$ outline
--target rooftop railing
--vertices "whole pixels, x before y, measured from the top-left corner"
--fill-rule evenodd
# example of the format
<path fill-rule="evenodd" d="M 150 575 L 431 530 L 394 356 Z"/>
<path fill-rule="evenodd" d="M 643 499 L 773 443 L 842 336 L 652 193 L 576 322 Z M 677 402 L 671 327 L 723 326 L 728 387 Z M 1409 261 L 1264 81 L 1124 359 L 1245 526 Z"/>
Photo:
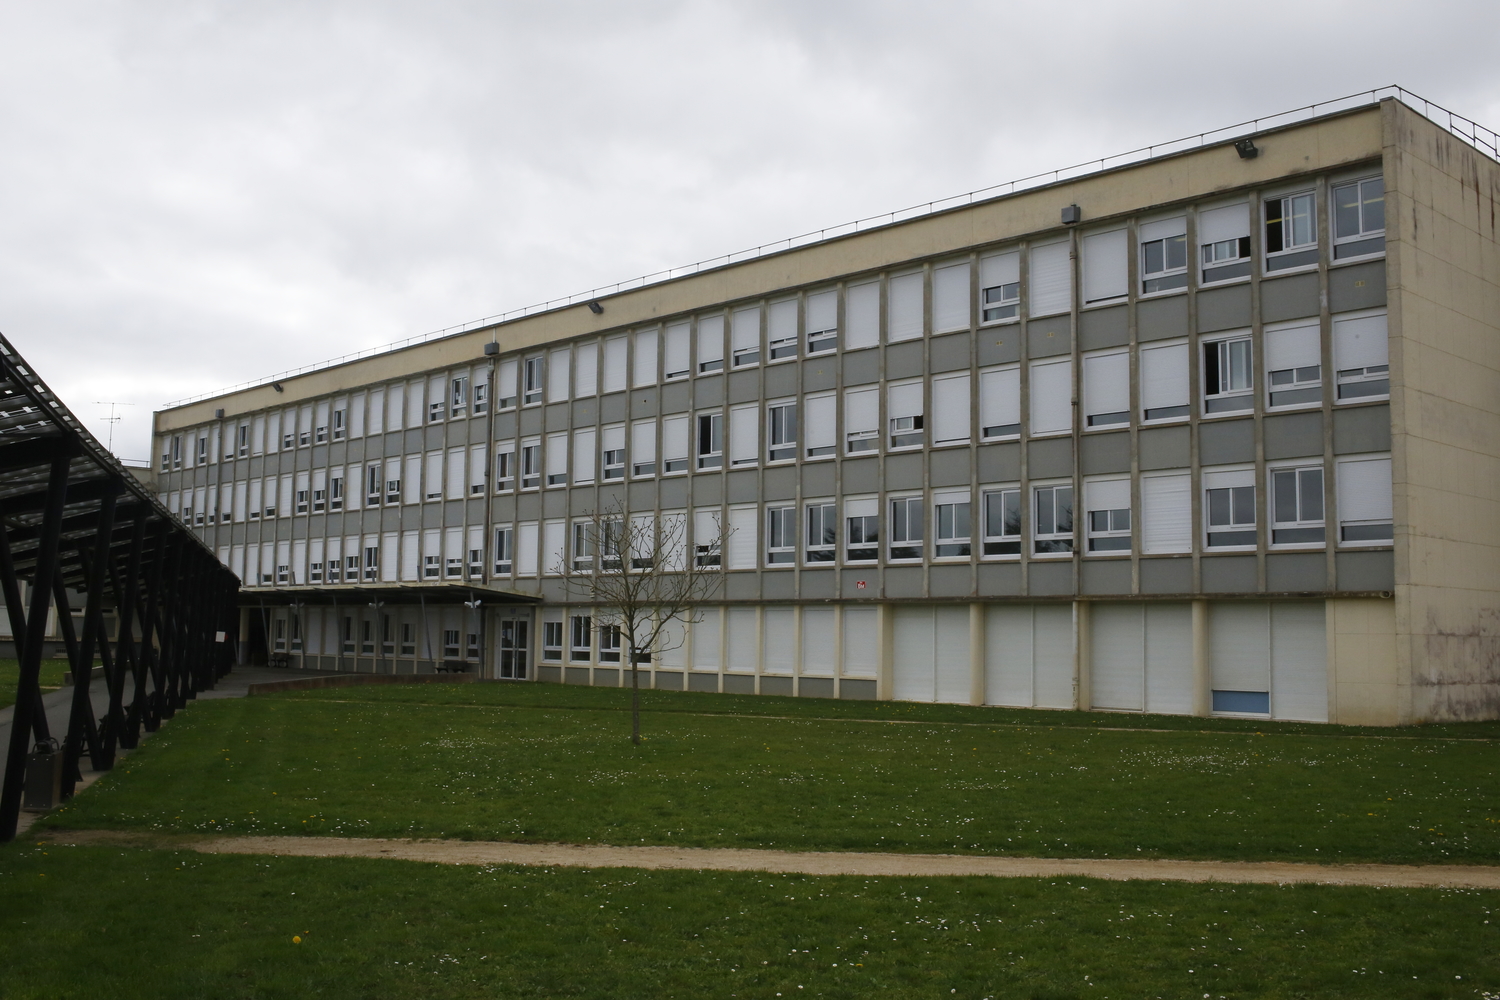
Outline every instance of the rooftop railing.
<path fill-rule="evenodd" d="M 1029 176 L 817 230 L 689 264 L 663 270 L 439 329 L 165 404 L 167 409 L 221 396 L 545 312 L 591 302 L 601 298 L 898 223 L 1043 186 L 1280 127 L 1324 115 L 1375 104 L 1392 96 L 1489 157 L 1500 161 L 1500 134 L 1394 84 L 1179 138 Z"/>

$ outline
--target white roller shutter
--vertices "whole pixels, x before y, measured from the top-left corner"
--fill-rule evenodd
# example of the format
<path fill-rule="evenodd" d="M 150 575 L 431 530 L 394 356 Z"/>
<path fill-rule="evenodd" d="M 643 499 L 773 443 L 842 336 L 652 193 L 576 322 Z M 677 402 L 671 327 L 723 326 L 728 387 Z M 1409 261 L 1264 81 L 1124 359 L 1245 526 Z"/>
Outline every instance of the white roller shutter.
<path fill-rule="evenodd" d="M 1184 216 L 1170 219 L 1153 221 L 1140 225 L 1138 232 L 1138 242 L 1142 244 L 1176 236 L 1182 236 L 1186 234 L 1186 220 Z"/>
<path fill-rule="evenodd" d="M 693 518 L 693 535 L 692 542 L 694 546 L 708 545 L 713 543 L 720 533 L 720 512 L 718 508 L 702 508 L 694 511 Z"/>
<path fill-rule="evenodd" d="M 916 272 L 893 277 L 888 281 L 888 342 L 897 342 L 921 337 L 923 330 L 923 273 Z"/>
<path fill-rule="evenodd" d="M 1270 643 L 1269 604 L 1262 602 L 1213 602 L 1209 609 L 1209 641 L 1212 687 L 1215 691 L 1268 692 L 1270 688 Z"/>
<path fill-rule="evenodd" d="M 1185 472 L 1181 474 L 1141 476 L 1142 508 L 1142 552 L 1148 554 L 1191 552 L 1192 542 L 1191 519 L 1191 476 Z"/>
<path fill-rule="evenodd" d="M 693 622 L 691 627 L 693 668 L 700 670 L 718 671 L 721 665 L 722 617 L 721 609 L 717 607 L 699 609 L 699 620 Z"/>
<path fill-rule="evenodd" d="M 923 384 L 919 381 L 888 385 L 888 417 L 892 419 L 900 417 L 919 416 L 923 415 Z"/>
<path fill-rule="evenodd" d="M 1072 283 L 1069 242 L 1061 242 L 1031 248 L 1030 255 L 1029 290 L 1028 312 L 1031 318 L 1067 312 L 1072 308 Z"/>
<path fill-rule="evenodd" d="M 636 421 L 632 426 L 630 462 L 635 465 L 654 463 L 656 459 L 656 422 L 652 420 Z"/>
<path fill-rule="evenodd" d="M 729 414 L 730 420 L 730 463 L 732 467 L 755 465 L 758 460 L 760 409 L 758 404 L 732 407 Z"/>
<path fill-rule="evenodd" d="M 877 516 L 879 512 L 879 502 L 877 498 L 867 497 L 863 498 L 851 498 L 845 499 L 843 504 L 845 517 L 862 517 Z"/>
<path fill-rule="evenodd" d="M 970 266 L 968 262 L 935 269 L 933 273 L 934 313 L 934 334 L 970 328 Z"/>
<path fill-rule="evenodd" d="M 869 282 L 849 287 L 846 291 L 846 349 L 855 349 L 872 347 L 879 343 L 879 327 L 880 315 L 878 282 Z"/>
<path fill-rule="evenodd" d="M 1388 522 L 1393 520 L 1392 479 L 1392 466 L 1390 457 L 1339 458 L 1336 469 L 1338 513 L 1341 522 Z"/>
<path fill-rule="evenodd" d="M 461 500 L 467 495 L 467 481 L 465 465 L 465 448 L 454 448 L 447 452 L 445 500 Z"/>
<path fill-rule="evenodd" d="M 877 676 L 879 641 L 877 612 L 874 608 L 846 607 L 843 612 L 843 661 L 842 672 L 844 676 L 873 678 Z"/>
<path fill-rule="evenodd" d="M 727 541 L 728 557 L 726 569 L 755 569 L 758 563 L 758 513 L 756 507 L 736 507 L 730 509 L 728 528 L 730 533 Z"/>
<path fill-rule="evenodd" d="M 424 400 L 424 384 L 420 382 L 408 383 L 406 390 L 406 406 L 405 427 L 410 428 L 417 428 L 425 425 Z"/>
<path fill-rule="evenodd" d="M 795 341 L 797 334 L 797 315 L 798 305 L 796 299 L 787 299 L 769 304 L 767 322 L 768 340 L 773 343 L 780 340 L 789 339 Z"/>
<path fill-rule="evenodd" d="M 570 377 L 570 351 L 566 348 L 551 351 L 548 358 L 547 367 L 548 386 L 547 391 L 547 402 L 553 403 L 567 400 Z"/>
<path fill-rule="evenodd" d="M 401 580 L 405 582 L 414 582 L 420 580 L 420 556 L 419 533 L 415 530 L 403 532 L 401 548 Z"/>
<path fill-rule="evenodd" d="M 989 428 L 1018 428 L 1020 423 L 1020 400 L 1019 367 L 1013 367 L 1004 369 L 980 372 L 980 417 L 981 433 L 985 434 Z M 999 434 L 1018 434 L 1018 430 L 1000 430 Z"/>
<path fill-rule="evenodd" d="M 927 606 L 895 605 L 890 608 L 894 616 L 893 631 L 893 693 L 895 700 L 933 702 L 935 695 L 935 634 L 934 607 Z"/>
<path fill-rule="evenodd" d="M 577 345 L 574 387 L 574 395 L 579 398 L 593 396 L 598 389 L 598 343 L 590 342 Z"/>
<path fill-rule="evenodd" d="M 944 703 L 969 704 L 971 691 L 969 609 L 967 605 L 941 606 L 935 608 L 935 700 Z"/>
<path fill-rule="evenodd" d="M 1130 481 L 1127 477 L 1121 479 L 1089 480 L 1084 483 L 1085 511 L 1126 509 L 1130 508 Z"/>
<path fill-rule="evenodd" d="M 637 388 L 656 384 L 658 377 L 657 369 L 658 351 L 658 330 L 654 329 L 636 331 L 634 338 L 633 383 Z"/>
<path fill-rule="evenodd" d="M 806 329 L 811 333 L 837 329 L 837 290 L 830 289 L 808 295 L 805 302 L 806 316 Z"/>
<path fill-rule="evenodd" d="M 960 375 L 936 377 L 932 381 L 932 395 L 934 408 L 933 435 L 933 444 L 946 444 L 966 442 L 970 439 L 970 381 L 968 372 Z"/>
<path fill-rule="evenodd" d="M 868 432 L 879 432 L 879 408 L 878 389 L 870 388 L 846 392 L 844 397 L 845 405 L 845 427 L 846 435 Z"/>
<path fill-rule="evenodd" d="M 689 458 L 689 418 L 684 415 L 665 417 L 662 421 L 662 450 L 663 472 L 666 472 L 665 463 L 677 461 L 684 462 Z"/>
<path fill-rule="evenodd" d="M 429 452 L 425 455 L 424 474 L 424 479 L 422 487 L 422 495 L 424 500 L 433 500 L 441 498 L 444 486 L 443 473 L 443 452 Z"/>
<path fill-rule="evenodd" d="M 1018 251 L 992 255 L 980 259 L 980 288 L 987 288 L 1019 282 L 1019 269 L 1020 255 Z"/>
<path fill-rule="evenodd" d="M 1128 292 L 1127 254 L 1128 232 L 1121 229 L 1087 236 L 1082 240 L 1084 296 L 1086 302 L 1098 302 L 1126 296 Z"/>
<path fill-rule="evenodd" d="M 501 408 L 502 404 L 512 407 L 518 395 L 518 376 L 519 367 L 517 359 L 509 359 L 501 362 L 497 367 L 495 380 L 496 408 Z M 377 424 L 375 413 L 378 403 L 373 392 L 371 396 L 372 425 Z M 372 430 L 378 430 L 378 427 L 372 426 Z"/>
<path fill-rule="evenodd" d="M 766 607 L 762 613 L 762 672 L 766 674 L 789 675 L 793 672 L 795 664 L 795 635 L 794 610 L 788 607 Z"/>
<path fill-rule="evenodd" d="M 402 487 L 402 502 L 408 504 L 420 503 L 422 499 L 422 456 L 413 454 L 405 457 Z"/>
<path fill-rule="evenodd" d="M 598 451 L 596 447 L 596 432 L 594 428 L 584 428 L 574 431 L 573 450 L 573 466 L 572 481 L 574 485 L 592 483 L 595 478 L 595 462 Z"/>
<path fill-rule="evenodd" d="M 699 317 L 698 324 L 698 369 L 702 372 L 704 363 L 721 362 L 724 357 L 724 316 L 721 314 Z"/>
<path fill-rule="evenodd" d="M 985 652 L 986 704 L 1016 707 L 1032 707 L 1034 703 L 1033 690 L 1033 608 L 1029 605 L 989 605 L 986 609 L 986 648 Z"/>
<path fill-rule="evenodd" d="M 1036 707 L 1069 709 L 1074 706 L 1074 645 L 1072 607 L 1068 604 L 1046 604 L 1036 606 L 1034 614 L 1035 701 Z"/>
<path fill-rule="evenodd" d="M 658 646 L 653 658 L 657 668 L 680 670 L 686 667 L 684 644 L 683 643 L 685 628 L 682 622 L 675 620 L 667 620 L 663 625 L 658 636 Z"/>
<path fill-rule="evenodd" d="M 430 529 L 423 532 L 421 536 L 422 548 L 422 554 L 427 557 L 431 557 L 439 560 L 434 571 L 435 576 L 441 576 L 440 561 L 442 556 L 441 545 L 441 531 L 437 529 Z"/>
<path fill-rule="evenodd" d="M 380 550 L 379 558 L 380 562 L 379 574 L 381 582 L 396 582 L 398 578 L 399 560 L 399 535 L 394 532 L 388 532 L 381 535 L 379 540 Z"/>
<path fill-rule="evenodd" d="M 606 393 L 621 391 L 627 388 L 627 352 L 628 342 L 626 337 L 617 337 L 604 341 L 602 376 L 602 391 Z"/>
<path fill-rule="evenodd" d="M 759 352 L 761 346 L 760 331 L 760 308 L 756 306 L 737 310 L 732 314 L 732 337 L 733 349 L 736 354 L 747 351 Z"/>
<path fill-rule="evenodd" d="M 754 607 L 731 606 L 727 609 L 725 645 L 728 653 L 727 669 L 733 672 L 754 673 L 758 667 L 759 637 L 757 633 L 757 615 Z"/>
<path fill-rule="evenodd" d="M 307 542 L 303 540 L 293 540 L 290 567 L 290 583 L 295 584 L 308 584 L 307 563 Z"/>
<path fill-rule="evenodd" d="M 233 520 L 237 523 L 246 521 L 247 516 L 247 482 L 242 480 L 235 483 L 231 510 L 233 514 Z"/>
<path fill-rule="evenodd" d="M 690 371 L 690 330 L 687 323 L 669 325 L 664 332 L 664 378 L 685 377 Z"/>
<path fill-rule="evenodd" d="M 1125 351 L 1085 356 L 1082 360 L 1083 402 L 1087 419 L 1106 414 L 1122 414 L 1110 423 L 1129 423 L 1129 354 Z M 1088 420 L 1089 425 L 1095 425 L 1093 420 Z"/>
<path fill-rule="evenodd" d="M 660 535 L 663 569 L 674 572 L 682 571 L 685 566 L 687 547 L 686 512 L 679 510 L 662 512 L 660 522 Z"/>
<path fill-rule="evenodd" d="M 547 484 L 565 483 L 568 470 L 567 450 L 568 436 L 566 431 L 547 435 L 544 458 Z"/>
<path fill-rule="evenodd" d="M 801 429 L 805 440 L 806 453 L 810 455 L 828 449 L 836 449 L 837 438 L 836 411 L 836 397 L 831 394 L 805 397 L 803 404 L 804 416 Z"/>
<path fill-rule="evenodd" d="M 487 460 L 486 445 L 472 445 L 469 452 L 468 481 L 470 495 L 482 495 L 486 492 L 487 482 Z"/>
<path fill-rule="evenodd" d="M 1320 364 L 1319 327 L 1315 323 L 1267 329 L 1264 334 L 1266 371 L 1277 371 Z"/>
<path fill-rule="evenodd" d="M 1272 714 L 1275 718 L 1300 721 L 1328 722 L 1326 620 L 1325 605 L 1321 602 L 1279 602 L 1271 605 Z"/>
<path fill-rule="evenodd" d="M 1129 603 L 1096 603 L 1091 610 L 1092 655 L 1091 674 L 1093 708 L 1138 711 L 1145 709 L 1146 666 L 1144 605 Z"/>
<path fill-rule="evenodd" d="M 1192 713 L 1194 680 L 1191 605 L 1183 603 L 1158 604 L 1152 603 L 1145 606 L 1146 636 L 1146 712 L 1187 715 Z"/>
<path fill-rule="evenodd" d="M 1382 314 L 1359 317 L 1346 317 L 1334 316 L 1333 321 L 1333 339 L 1335 368 L 1339 370 L 1360 368 L 1389 364 L 1387 316 Z"/>
<path fill-rule="evenodd" d="M 280 476 L 277 514 L 281 517 L 286 517 L 293 514 L 293 478 L 291 474 Z"/>
<path fill-rule="evenodd" d="M 836 633 L 835 612 L 833 608 L 807 607 L 802 610 L 801 652 L 802 656 L 801 675 L 827 677 L 835 673 L 835 643 Z"/>
<path fill-rule="evenodd" d="M 1030 371 L 1031 434 L 1036 435 L 1072 431 L 1072 383 L 1071 360 L 1032 363 Z"/>
<path fill-rule="evenodd" d="M 1189 349 L 1186 343 L 1154 347 L 1142 347 L 1140 354 L 1141 403 L 1143 414 L 1175 407 L 1189 406 Z"/>
<path fill-rule="evenodd" d="M 1249 206 L 1245 202 L 1200 212 L 1198 218 L 1198 240 L 1201 245 L 1205 245 L 1250 236 L 1250 225 Z"/>
<path fill-rule="evenodd" d="M 544 543 L 542 572 L 546 575 L 560 575 L 564 571 L 566 556 L 566 522 L 559 520 L 545 522 L 544 530 Z"/>
<path fill-rule="evenodd" d="M 600 445 L 599 450 L 603 452 L 625 449 L 625 426 L 621 424 L 614 424 L 601 429 Z M 649 428 L 651 422 L 646 422 Z"/>

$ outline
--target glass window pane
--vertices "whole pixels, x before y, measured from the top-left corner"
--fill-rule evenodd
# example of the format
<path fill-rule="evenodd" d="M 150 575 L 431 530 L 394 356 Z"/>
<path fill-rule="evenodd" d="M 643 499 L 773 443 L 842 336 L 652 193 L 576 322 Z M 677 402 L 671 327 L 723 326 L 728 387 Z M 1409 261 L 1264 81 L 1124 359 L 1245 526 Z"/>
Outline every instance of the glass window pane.
<path fill-rule="evenodd" d="M 1230 489 L 1211 489 L 1207 491 L 1208 501 L 1208 523 L 1212 526 L 1226 526 L 1230 524 L 1230 504 L 1229 499 Z"/>
<path fill-rule="evenodd" d="M 1255 520 L 1254 505 L 1254 487 L 1236 487 L 1232 489 L 1233 525 L 1246 525 L 1253 524 Z"/>
<path fill-rule="evenodd" d="M 1047 535 L 1055 533 L 1056 529 L 1053 506 L 1053 489 L 1039 489 L 1036 494 L 1036 531 L 1038 535 Z"/>
<path fill-rule="evenodd" d="M 1355 184 L 1334 188 L 1334 214 L 1335 234 L 1338 238 L 1358 235 L 1360 231 L 1360 186 Z"/>
<path fill-rule="evenodd" d="M 1186 235 L 1170 237 L 1165 241 L 1165 265 L 1167 269 L 1185 268 L 1187 252 Z"/>
<path fill-rule="evenodd" d="M 1056 487 L 1056 506 L 1057 530 L 1061 533 L 1070 533 L 1073 529 L 1073 488 L 1069 487 Z"/>
<path fill-rule="evenodd" d="M 1300 492 L 1301 521 L 1320 521 L 1324 519 L 1323 500 L 1323 469 L 1311 468 L 1298 471 Z"/>
<path fill-rule="evenodd" d="M 1291 470 L 1273 472 L 1272 480 L 1274 521 L 1279 522 L 1290 522 L 1298 520 L 1298 509 L 1296 493 L 1297 481 L 1297 473 Z"/>
<path fill-rule="evenodd" d="M 1362 232 L 1375 232 L 1385 229 L 1384 214 L 1383 177 L 1362 181 L 1360 188 L 1363 201 L 1362 212 Z"/>

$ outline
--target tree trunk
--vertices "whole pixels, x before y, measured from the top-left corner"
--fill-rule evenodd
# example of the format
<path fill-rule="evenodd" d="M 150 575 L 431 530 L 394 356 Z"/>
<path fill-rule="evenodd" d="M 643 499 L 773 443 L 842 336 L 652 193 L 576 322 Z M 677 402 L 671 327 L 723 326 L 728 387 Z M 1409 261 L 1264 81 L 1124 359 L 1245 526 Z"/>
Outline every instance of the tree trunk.
<path fill-rule="evenodd" d="M 638 676 L 638 665 L 635 647 L 633 643 L 629 648 L 630 662 L 632 681 L 632 703 L 631 707 L 632 717 L 632 744 L 638 746 L 640 742 L 640 710 Z"/>

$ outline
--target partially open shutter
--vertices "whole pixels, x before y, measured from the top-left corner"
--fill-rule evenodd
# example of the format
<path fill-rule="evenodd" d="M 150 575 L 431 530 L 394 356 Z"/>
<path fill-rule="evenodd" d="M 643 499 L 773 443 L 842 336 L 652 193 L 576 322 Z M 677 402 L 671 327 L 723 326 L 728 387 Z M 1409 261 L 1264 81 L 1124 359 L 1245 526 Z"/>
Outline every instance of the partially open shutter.
<path fill-rule="evenodd" d="M 1126 296 L 1128 292 L 1127 254 L 1128 232 L 1121 229 L 1087 236 L 1082 240 L 1084 297 L 1086 302 L 1099 302 Z"/>

